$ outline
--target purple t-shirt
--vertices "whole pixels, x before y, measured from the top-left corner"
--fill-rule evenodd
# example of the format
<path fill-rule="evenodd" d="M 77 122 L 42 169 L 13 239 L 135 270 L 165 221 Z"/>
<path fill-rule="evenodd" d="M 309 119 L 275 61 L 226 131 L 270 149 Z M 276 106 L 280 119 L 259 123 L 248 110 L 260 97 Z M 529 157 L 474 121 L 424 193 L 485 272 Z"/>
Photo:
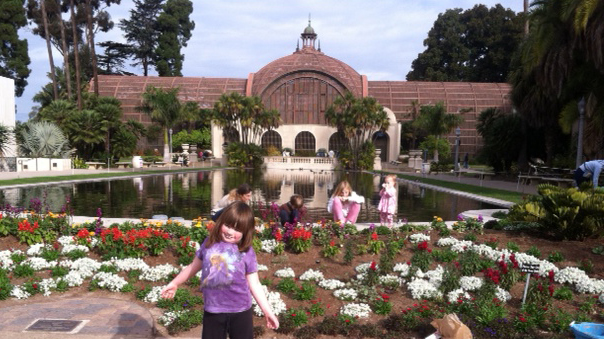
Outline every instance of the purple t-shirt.
<path fill-rule="evenodd" d="M 237 244 L 233 244 L 224 242 L 215 243 L 210 248 L 206 248 L 204 240 L 196 255 L 202 262 L 201 290 L 204 297 L 204 310 L 213 313 L 233 313 L 245 311 L 250 308 L 252 303 L 250 290 L 246 279 L 246 275 L 257 271 L 257 263 L 256 254 L 251 246 L 246 252 L 239 252 Z"/>

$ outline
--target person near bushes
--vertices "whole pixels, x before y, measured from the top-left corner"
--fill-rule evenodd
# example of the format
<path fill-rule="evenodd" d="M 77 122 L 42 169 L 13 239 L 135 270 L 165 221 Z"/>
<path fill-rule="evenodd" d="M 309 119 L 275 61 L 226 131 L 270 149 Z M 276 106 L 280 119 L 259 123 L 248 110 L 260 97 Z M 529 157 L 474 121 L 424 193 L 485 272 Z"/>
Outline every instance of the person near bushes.
<path fill-rule="evenodd" d="M 252 194 L 251 187 L 247 183 L 243 183 L 237 188 L 232 190 L 226 195 L 218 201 L 212 211 L 211 219 L 216 222 L 225 207 L 236 201 L 241 201 L 249 204 Z"/>
<path fill-rule="evenodd" d="M 348 181 L 344 180 L 338 184 L 331 197 L 328 202 L 327 209 L 329 213 L 333 213 L 334 221 L 339 221 L 343 223 L 349 222 L 352 223 L 356 223 L 357 218 L 360 211 L 361 205 L 365 202 L 365 198 L 357 194 L 352 189 Z"/>
<path fill-rule="evenodd" d="M 302 195 L 295 194 L 290 197 L 290 201 L 280 206 L 279 213 L 281 224 L 283 227 L 286 223 L 295 224 L 301 220 L 301 214 L 300 212 L 304 205 L 304 201 Z"/>
<path fill-rule="evenodd" d="M 380 222 L 382 226 L 386 225 L 391 228 L 393 227 L 394 217 L 397 212 L 397 195 L 396 182 L 397 176 L 393 174 L 390 174 L 385 177 L 384 182 L 381 189 L 379 193 L 381 198 L 378 205 L 378 209 L 380 213 Z"/>
<path fill-rule="evenodd" d="M 258 267 L 256 255 L 252 245 L 255 229 L 255 222 L 252 209 L 249 205 L 241 201 L 236 201 L 226 207 L 208 237 L 204 240 L 196 254 L 192 263 L 186 267 L 167 285 L 161 291 L 161 298 L 171 299 L 175 296 L 178 286 L 186 282 L 201 270 L 201 288 L 204 298 L 204 313 L 202 327 L 202 339 L 227 339 L 227 333 L 230 338 L 253 339 L 253 323 L 252 296 L 266 317 L 267 328 L 276 329 L 280 326 L 278 319 L 272 311 L 258 276 Z"/>
<path fill-rule="evenodd" d="M 591 176 L 593 187 L 598 188 L 599 177 L 601 172 L 604 165 L 604 160 L 591 160 L 593 161 L 588 161 L 580 165 L 574 172 L 574 179 L 577 186 L 579 186 L 584 182 L 588 181 Z"/>

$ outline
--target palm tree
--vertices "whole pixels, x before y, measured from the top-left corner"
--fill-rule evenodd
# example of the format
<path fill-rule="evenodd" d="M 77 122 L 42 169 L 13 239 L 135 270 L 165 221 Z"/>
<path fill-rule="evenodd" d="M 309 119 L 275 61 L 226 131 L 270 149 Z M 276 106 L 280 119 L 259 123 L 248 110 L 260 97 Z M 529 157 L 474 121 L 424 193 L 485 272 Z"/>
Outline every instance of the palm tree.
<path fill-rule="evenodd" d="M 215 124 L 223 129 L 223 133 L 230 134 L 240 129 L 240 125 L 239 123 L 244 112 L 244 99 L 245 97 L 236 92 L 222 94 L 218 100 L 214 105 L 213 114 L 213 121 Z M 227 140 L 233 140 L 236 135 L 225 135 Z"/>
<path fill-rule="evenodd" d="M 48 157 L 56 157 L 67 158 L 75 151 L 69 148 L 69 140 L 57 125 L 51 122 L 45 121 L 40 122 L 33 122 L 27 123 L 27 127 L 22 130 L 22 139 L 24 142 L 20 145 L 22 153 L 28 156 L 37 158 Z"/>
<path fill-rule="evenodd" d="M 56 77 L 55 72 L 54 59 L 53 59 L 49 28 L 48 19 L 46 9 L 45 0 L 40 0 L 40 4 L 42 13 L 42 18 L 45 34 L 45 38 L 49 57 L 50 69 L 50 73 L 52 77 L 53 91 L 54 96 L 53 97 L 54 99 L 58 99 L 58 90 Z"/>
<path fill-rule="evenodd" d="M 168 130 L 176 124 L 183 120 L 183 116 L 185 112 L 181 103 L 178 98 L 179 88 L 162 89 L 151 86 L 150 85 L 142 95 L 142 102 L 141 106 L 137 107 L 138 110 L 147 114 L 151 117 L 151 120 L 159 124 L 162 128 L 164 132 L 164 154 L 163 158 L 164 162 L 169 162 L 170 158 L 169 149 Z"/>
<path fill-rule="evenodd" d="M 67 100 L 54 100 L 46 106 L 41 109 L 36 117 L 37 120 L 43 120 L 52 122 L 56 124 L 64 131 L 66 131 L 66 124 L 69 118 L 75 110 L 75 108 L 72 102 Z"/>
<path fill-rule="evenodd" d="M 75 5 L 74 0 L 70 0 L 70 14 L 72 30 L 73 41 L 74 49 L 75 65 L 76 79 L 76 88 L 77 106 L 80 111 L 83 106 L 82 98 L 81 93 L 82 89 L 81 84 L 81 73 L 79 55 L 79 47 L 77 27 L 77 22 L 75 12 Z"/>
<path fill-rule="evenodd" d="M 439 102 L 434 105 L 425 105 L 420 107 L 420 114 L 415 121 L 416 126 L 426 131 L 430 135 L 435 136 L 436 144 L 434 155 L 434 162 L 439 162 L 438 141 L 441 136 L 448 134 L 464 120 L 459 115 L 446 113 L 446 110 L 443 102 Z"/>
<path fill-rule="evenodd" d="M 112 130 L 116 129 L 121 124 L 120 119 L 122 115 L 121 102 L 117 99 L 113 97 L 99 97 L 93 109 L 102 116 L 103 123 L 106 128 L 105 147 L 105 151 L 107 155 L 111 154 L 111 134 Z"/>
<path fill-rule="evenodd" d="M 80 156 L 85 159 L 91 159 L 96 147 L 103 143 L 106 135 L 106 130 L 107 126 L 104 123 L 103 118 L 97 111 L 86 109 L 80 111 L 76 110 L 70 117 L 67 126 L 68 134 L 72 143 L 76 148 Z"/>

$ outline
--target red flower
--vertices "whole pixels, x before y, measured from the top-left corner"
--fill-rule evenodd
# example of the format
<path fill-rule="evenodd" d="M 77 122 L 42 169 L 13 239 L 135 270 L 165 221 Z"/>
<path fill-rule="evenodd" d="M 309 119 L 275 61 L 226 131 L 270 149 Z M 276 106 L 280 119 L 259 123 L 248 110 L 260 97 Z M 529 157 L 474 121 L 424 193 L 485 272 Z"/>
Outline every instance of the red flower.
<path fill-rule="evenodd" d="M 371 270 L 376 271 L 377 267 L 377 265 L 375 261 L 372 261 L 370 267 Z"/>
<path fill-rule="evenodd" d="M 335 245 L 335 241 L 333 240 L 331 240 L 329 244 L 329 246 L 334 247 Z"/>
<path fill-rule="evenodd" d="M 378 240 L 378 236 L 376 232 L 373 232 L 371 236 L 371 239 L 374 241 Z"/>

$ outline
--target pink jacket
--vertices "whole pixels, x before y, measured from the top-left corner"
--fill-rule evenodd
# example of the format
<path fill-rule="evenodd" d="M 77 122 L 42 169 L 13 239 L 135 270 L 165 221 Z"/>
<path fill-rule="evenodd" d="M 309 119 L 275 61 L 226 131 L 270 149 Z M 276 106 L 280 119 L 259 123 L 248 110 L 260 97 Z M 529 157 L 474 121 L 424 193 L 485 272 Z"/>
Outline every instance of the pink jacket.
<path fill-rule="evenodd" d="M 387 188 L 383 188 L 379 193 L 381 197 L 378 207 L 378 211 L 381 212 L 391 214 L 397 214 L 397 192 L 396 188 L 392 187 Z"/>

